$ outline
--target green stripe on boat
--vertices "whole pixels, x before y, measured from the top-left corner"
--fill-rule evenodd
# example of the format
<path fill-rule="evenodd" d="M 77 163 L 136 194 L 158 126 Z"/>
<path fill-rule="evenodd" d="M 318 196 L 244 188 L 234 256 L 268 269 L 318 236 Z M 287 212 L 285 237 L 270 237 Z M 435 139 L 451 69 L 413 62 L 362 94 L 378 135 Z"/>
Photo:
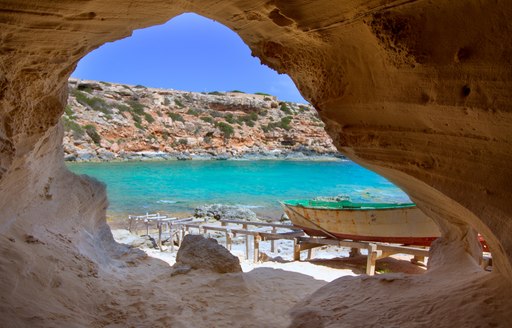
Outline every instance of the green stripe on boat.
<path fill-rule="evenodd" d="M 293 206 L 298 206 L 307 208 L 326 209 L 348 209 L 359 210 L 382 209 L 387 209 L 408 208 L 416 206 L 414 203 L 355 203 L 347 200 L 337 201 L 313 200 L 287 200 L 282 202 L 283 204 Z"/>

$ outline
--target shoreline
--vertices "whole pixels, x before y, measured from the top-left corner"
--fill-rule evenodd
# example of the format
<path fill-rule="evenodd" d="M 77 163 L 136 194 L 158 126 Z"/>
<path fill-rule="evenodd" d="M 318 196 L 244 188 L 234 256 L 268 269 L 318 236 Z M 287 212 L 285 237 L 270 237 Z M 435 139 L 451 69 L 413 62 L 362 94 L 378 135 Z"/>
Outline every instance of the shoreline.
<path fill-rule="evenodd" d="M 246 153 L 236 154 L 230 153 L 198 152 L 173 152 L 151 151 L 129 152 L 121 152 L 117 154 L 111 153 L 104 157 L 103 154 L 87 153 L 68 154 L 64 156 L 65 162 L 72 163 L 95 162 L 93 163 L 112 162 L 163 161 L 254 161 L 270 161 L 274 160 L 293 161 L 310 161 L 314 162 L 331 161 L 349 161 L 346 157 L 340 153 L 320 153 L 308 151 L 298 151 L 277 150 L 273 151 L 258 153 Z"/>

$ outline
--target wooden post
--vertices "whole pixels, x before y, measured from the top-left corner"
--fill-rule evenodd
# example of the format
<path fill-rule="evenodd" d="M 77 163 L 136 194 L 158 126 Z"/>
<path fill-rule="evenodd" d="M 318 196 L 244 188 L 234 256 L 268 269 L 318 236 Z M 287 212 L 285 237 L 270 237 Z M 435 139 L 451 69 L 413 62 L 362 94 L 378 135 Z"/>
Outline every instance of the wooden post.
<path fill-rule="evenodd" d="M 178 246 L 179 247 L 181 247 L 181 244 L 185 236 L 185 228 L 184 226 L 180 226 L 180 233 L 181 235 L 180 240 Z"/>
<path fill-rule="evenodd" d="M 170 240 L 169 238 L 171 245 L 171 251 L 173 252 L 175 251 L 174 244 L 174 229 L 173 225 L 170 225 L 169 230 L 170 236 Z"/>
<path fill-rule="evenodd" d="M 307 260 L 311 260 L 311 257 L 312 259 L 314 249 L 313 248 L 309 248 L 311 249 L 308 249 Z"/>
<path fill-rule="evenodd" d="M 275 251 L 275 241 L 273 238 L 271 241 L 271 252 L 274 253 Z M 272 227 L 272 233 L 276 233 L 277 232 L 277 228 L 276 227 Z"/>
<path fill-rule="evenodd" d="M 296 240 L 298 239 L 294 239 L 294 261 L 300 261 L 300 257 L 301 247 L 300 243 Z"/>
<path fill-rule="evenodd" d="M 375 274 L 375 269 L 377 256 L 378 254 L 377 249 L 377 245 L 371 242 L 368 246 L 367 265 L 366 270 L 366 274 L 371 276 Z"/>
<path fill-rule="evenodd" d="M 250 247 L 249 242 L 249 235 L 245 234 L 245 240 L 246 256 L 246 260 L 249 260 Z M 247 230 L 247 224 L 243 224 L 242 226 L 244 230 Z"/>
<path fill-rule="evenodd" d="M 149 221 L 148 217 L 149 219 L 149 215 L 150 214 L 146 213 L 146 219 L 145 221 L 147 233 L 146 235 L 150 236 L 149 235 Z"/>
<path fill-rule="evenodd" d="M 157 223 L 158 231 L 158 246 L 161 252 L 162 250 L 163 252 L 161 240 L 162 232 L 162 225 L 161 223 Z"/>
<path fill-rule="evenodd" d="M 425 262 L 425 257 L 423 256 L 414 255 L 413 259 L 411 259 L 411 263 L 418 265 L 424 264 Z"/>
<path fill-rule="evenodd" d="M 253 259 L 254 263 L 258 263 L 259 261 L 259 246 L 261 238 L 262 237 L 258 234 L 256 235 L 254 235 L 254 246 L 253 244 L 254 250 L 253 248 L 254 255 Z"/>
<path fill-rule="evenodd" d="M 355 247 L 351 248 L 350 252 L 349 253 L 349 257 L 355 257 L 361 255 L 360 250 L 359 248 L 353 248 Z"/>
<path fill-rule="evenodd" d="M 232 244 L 231 233 L 228 231 L 227 230 L 225 234 L 226 238 L 226 248 L 231 251 L 232 247 Z"/>

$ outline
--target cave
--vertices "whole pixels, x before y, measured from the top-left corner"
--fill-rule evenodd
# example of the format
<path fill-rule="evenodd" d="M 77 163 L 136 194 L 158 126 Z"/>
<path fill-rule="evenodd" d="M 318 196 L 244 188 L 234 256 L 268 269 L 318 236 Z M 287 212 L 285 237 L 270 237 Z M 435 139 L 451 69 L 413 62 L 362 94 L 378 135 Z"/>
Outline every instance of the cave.
<path fill-rule="evenodd" d="M 0 203 L 0 313 L 10 327 L 37 326 L 185 326 L 176 315 L 187 310 L 178 301 L 188 295 L 163 296 L 136 279 L 143 276 L 152 281 L 164 278 L 166 268 L 158 261 L 145 259 L 115 243 L 104 218 L 108 202 L 104 185 L 92 179 L 72 174 L 65 168 L 62 151 L 63 128 L 59 122 L 67 99 L 67 80 L 81 58 L 103 44 L 129 36 L 133 30 L 159 24 L 187 11 L 217 20 L 237 33 L 261 61 L 281 73 L 289 74 L 305 98 L 316 107 L 338 149 L 355 162 L 382 175 L 407 192 L 411 199 L 439 225 L 443 235 L 431 247 L 428 273 L 415 278 L 405 275 L 340 279 L 306 297 L 291 310 L 291 321 L 274 326 L 379 326 L 506 327 L 512 320 L 512 219 L 512 146 L 510 99 L 512 94 L 511 31 L 512 4 L 504 1 L 491 2 L 438 0 L 434 1 L 212 1 L 99 1 L 39 2 L 7 0 L 0 5 L 0 64 Z M 481 250 L 475 231 L 482 234 L 493 253 L 493 273 L 484 272 L 479 266 Z M 221 279 L 206 285 L 214 289 L 230 289 L 237 279 Z M 232 300 L 229 306 L 252 310 L 256 320 L 264 311 Z M 127 280 L 139 281 L 131 289 L 121 288 Z M 157 318 L 148 313 L 166 312 Z M 249 294 L 252 287 L 246 284 L 244 291 Z M 222 312 L 214 312 L 220 321 Z"/>

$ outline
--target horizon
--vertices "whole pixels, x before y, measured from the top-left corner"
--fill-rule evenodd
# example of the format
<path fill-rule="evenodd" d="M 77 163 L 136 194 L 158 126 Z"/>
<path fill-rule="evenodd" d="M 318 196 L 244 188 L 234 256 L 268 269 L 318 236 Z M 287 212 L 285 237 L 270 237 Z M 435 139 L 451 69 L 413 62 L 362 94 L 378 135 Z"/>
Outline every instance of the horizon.
<path fill-rule="evenodd" d="M 81 80 L 101 81 L 118 84 L 139 85 L 157 89 L 169 89 L 193 92 L 227 92 L 238 90 L 248 94 L 265 93 L 274 96 L 283 101 L 302 103 L 309 103 L 302 96 L 289 76 L 285 74 L 281 74 L 261 63 L 257 57 L 253 57 L 250 49 L 236 33 L 220 23 L 196 14 L 186 13 L 175 17 L 163 24 L 133 31 L 132 36 L 105 44 L 81 59 L 71 77 Z"/>

